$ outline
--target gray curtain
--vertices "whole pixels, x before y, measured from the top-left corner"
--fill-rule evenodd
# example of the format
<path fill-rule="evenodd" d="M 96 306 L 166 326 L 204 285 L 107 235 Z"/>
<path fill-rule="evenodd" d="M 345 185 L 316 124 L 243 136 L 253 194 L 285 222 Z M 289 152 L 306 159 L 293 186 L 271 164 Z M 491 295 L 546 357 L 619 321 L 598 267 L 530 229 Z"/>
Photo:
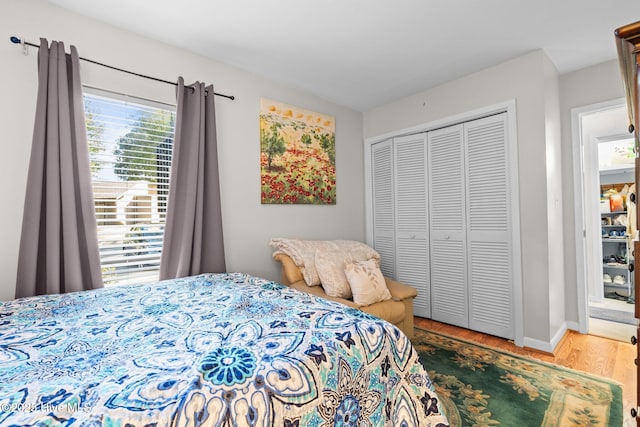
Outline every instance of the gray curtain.
<path fill-rule="evenodd" d="M 35 121 L 25 200 L 16 287 L 16 297 L 61 293 L 103 287 L 100 265 L 95 214 L 93 200 L 82 91 L 79 72 L 79 58 L 75 47 L 71 45 L 71 54 L 65 54 L 63 43 L 53 41 L 49 49 L 46 39 L 41 39 L 38 57 L 38 90 Z"/>
<path fill-rule="evenodd" d="M 165 231 L 160 270 L 160 279 L 166 279 L 188 276 L 208 272 L 224 272 L 226 268 L 223 240 L 215 115 L 214 93 L 213 86 L 205 87 L 204 83 L 197 82 L 189 86 L 184 86 L 184 81 L 181 76 L 178 81 L 176 122 Z"/>

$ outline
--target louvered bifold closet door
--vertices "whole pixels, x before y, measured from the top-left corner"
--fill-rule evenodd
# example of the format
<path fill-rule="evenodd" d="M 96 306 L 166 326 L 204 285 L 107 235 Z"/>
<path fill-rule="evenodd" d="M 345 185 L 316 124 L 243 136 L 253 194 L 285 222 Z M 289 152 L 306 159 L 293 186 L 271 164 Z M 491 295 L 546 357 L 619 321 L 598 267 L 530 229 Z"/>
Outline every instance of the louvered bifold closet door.
<path fill-rule="evenodd" d="M 431 305 L 432 319 L 463 327 L 468 327 L 468 308 L 466 270 L 465 211 L 465 183 L 463 141 L 463 128 L 461 124 L 428 133 L 428 162 L 430 235 Z"/>
<path fill-rule="evenodd" d="M 392 141 L 388 140 L 371 146 L 372 184 L 373 222 L 374 226 L 373 233 L 373 241 L 374 249 L 381 255 L 381 270 L 386 277 L 395 278 L 395 256 L 394 233 L 394 201 L 393 156 Z"/>
<path fill-rule="evenodd" d="M 414 314 L 423 317 L 431 317 L 430 304 L 428 234 L 427 203 L 426 133 L 394 138 L 395 180 L 395 204 L 396 226 L 395 230 L 396 244 L 396 279 L 417 289 L 418 294 L 414 301 Z"/>
<path fill-rule="evenodd" d="M 510 194 L 507 155 L 507 143 L 506 114 L 501 114 L 465 123 L 467 177 L 467 239 L 469 294 L 469 321 L 472 329 L 494 335 L 512 339 L 514 335 L 512 283 L 511 231 Z"/>

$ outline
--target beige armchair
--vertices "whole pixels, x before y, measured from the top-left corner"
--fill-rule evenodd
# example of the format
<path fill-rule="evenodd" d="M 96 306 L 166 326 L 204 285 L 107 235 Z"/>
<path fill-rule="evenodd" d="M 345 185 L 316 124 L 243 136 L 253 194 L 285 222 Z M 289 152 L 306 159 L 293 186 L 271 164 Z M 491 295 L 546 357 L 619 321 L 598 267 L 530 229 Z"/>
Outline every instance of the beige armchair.
<path fill-rule="evenodd" d="M 367 306 L 359 306 L 352 301 L 347 299 L 328 296 L 324 291 L 323 286 L 308 286 L 305 281 L 302 273 L 290 257 L 283 253 L 276 253 L 273 258 L 282 264 L 282 283 L 292 288 L 349 306 L 383 319 L 393 324 L 405 333 L 409 338 L 413 338 L 413 299 L 417 294 L 416 289 L 391 279 L 385 278 L 386 283 L 393 299 L 375 303 Z"/>

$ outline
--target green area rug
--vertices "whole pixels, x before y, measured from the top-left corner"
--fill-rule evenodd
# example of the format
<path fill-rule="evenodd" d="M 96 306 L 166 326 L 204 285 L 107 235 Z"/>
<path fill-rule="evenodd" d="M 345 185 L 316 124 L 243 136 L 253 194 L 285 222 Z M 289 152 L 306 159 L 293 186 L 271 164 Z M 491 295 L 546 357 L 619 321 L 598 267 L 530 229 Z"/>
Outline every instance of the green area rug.
<path fill-rule="evenodd" d="M 622 391 L 619 385 L 608 380 L 558 366 L 494 349 L 459 339 L 416 328 L 412 341 L 420 356 L 420 360 L 427 370 L 435 386 L 451 426 L 504 426 L 508 427 L 541 426 L 613 426 L 618 427 L 622 425 Z"/>

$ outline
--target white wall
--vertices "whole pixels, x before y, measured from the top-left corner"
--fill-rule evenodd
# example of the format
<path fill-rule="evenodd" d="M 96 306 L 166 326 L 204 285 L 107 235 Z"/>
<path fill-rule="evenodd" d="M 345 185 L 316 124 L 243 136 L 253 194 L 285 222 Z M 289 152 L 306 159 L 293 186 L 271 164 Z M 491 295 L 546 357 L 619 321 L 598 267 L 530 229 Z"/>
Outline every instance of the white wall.
<path fill-rule="evenodd" d="M 574 227 L 574 193 L 581 190 L 574 188 L 571 118 L 571 109 L 618 99 L 624 97 L 622 82 L 617 60 L 607 62 L 560 76 L 560 93 L 562 128 L 562 168 L 564 223 L 568 226 L 564 226 L 565 298 L 565 317 L 567 321 L 578 323 L 577 287 L 585 285 L 577 283 L 576 272 L 576 243 L 577 238 Z"/>
<path fill-rule="evenodd" d="M 40 37 L 76 45 L 81 56 L 141 73 L 173 81 L 181 74 L 187 83 L 198 80 L 214 84 L 217 92 L 236 95 L 235 102 L 216 97 L 222 207 L 227 270 L 241 271 L 273 279 L 279 279 L 279 267 L 272 259 L 268 241 L 273 236 L 296 236 L 308 238 L 345 238 L 364 241 L 364 223 L 362 114 L 328 102 L 298 90 L 292 89 L 211 60 L 66 11 L 41 0 L 4 0 L 0 6 L 0 26 L 2 30 L 0 80 L 5 81 L 0 108 L 1 143 L 4 161 L 0 173 L 0 191 L 5 202 L 0 215 L 0 300 L 13 299 L 28 162 L 29 158 L 37 87 L 37 49 L 31 47 L 29 56 L 23 56 L 21 48 L 8 42 L 9 36 L 16 35 L 36 43 Z M 337 204 L 332 206 L 260 205 L 258 112 L 260 96 L 270 98 L 336 117 Z M 123 74 L 82 62 L 82 83 L 102 88 L 166 102 L 174 102 L 176 90 L 171 86 Z"/>
<path fill-rule="evenodd" d="M 518 191 L 520 208 L 523 297 L 525 302 L 524 313 L 524 326 L 525 344 L 535 346 L 540 343 L 549 343 L 556 331 L 550 331 L 549 303 L 550 295 L 549 274 L 549 254 L 547 196 L 547 144 L 545 125 L 550 121 L 545 112 L 545 54 L 541 51 L 535 51 L 515 59 L 383 106 L 364 113 L 363 119 L 364 137 L 368 138 L 452 116 L 509 100 L 515 99 L 517 108 L 517 127 L 519 170 L 519 187 Z"/>
<path fill-rule="evenodd" d="M 564 269 L 563 216 L 563 200 L 562 177 L 562 155 L 561 132 L 560 99 L 560 77 L 555 67 L 546 55 L 543 54 L 545 83 L 545 118 L 547 205 L 549 252 L 549 314 L 550 332 L 555 345 L 560 338 L 566 327 L 565 322 L 565 292 Z"/>

